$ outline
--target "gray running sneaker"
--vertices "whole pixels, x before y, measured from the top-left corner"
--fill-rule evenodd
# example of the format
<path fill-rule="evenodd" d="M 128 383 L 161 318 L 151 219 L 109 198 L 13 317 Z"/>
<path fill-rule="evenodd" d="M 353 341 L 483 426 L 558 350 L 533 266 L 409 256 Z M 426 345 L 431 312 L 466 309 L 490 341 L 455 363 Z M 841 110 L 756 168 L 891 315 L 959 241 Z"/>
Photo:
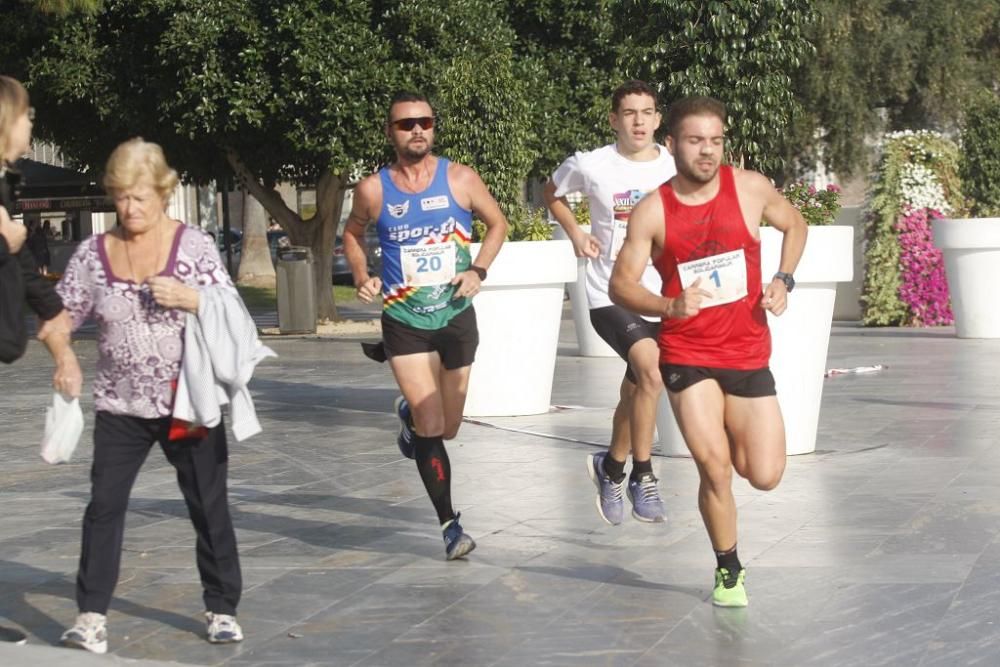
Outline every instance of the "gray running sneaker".
<path fill-rule="evenodd" d="M 98 654 L 105 654 L 107 650 L 106 616 L 95 612 L 79 613 L 73 627 L 65 631 L 61 637 L 61 643 L 66 646 L 83 649 Z"/>
<path fill-rule="evenodd" d="M 666 521 L 664 504 L 659 494 L 657 479 L 652 473 L 644 473 L 634 480 L 630 479 L 627 486 L 627 494 L 633 506 L 632 514 L 635 519 L 645 522 L 654 522 L 658 523 Z"/>
<path fill-rule="evenodd" d="M 596 506 L 600 515 L 605 522 L 611 525 L 618 525 L 622 523 L 624 507 L 623 494 L 624 480 L 619 483 L 613 482 L 604 471 L 603 462 L 606 456 L 606 451 L 587 455 L 588 474 L 597 488 Z"/>

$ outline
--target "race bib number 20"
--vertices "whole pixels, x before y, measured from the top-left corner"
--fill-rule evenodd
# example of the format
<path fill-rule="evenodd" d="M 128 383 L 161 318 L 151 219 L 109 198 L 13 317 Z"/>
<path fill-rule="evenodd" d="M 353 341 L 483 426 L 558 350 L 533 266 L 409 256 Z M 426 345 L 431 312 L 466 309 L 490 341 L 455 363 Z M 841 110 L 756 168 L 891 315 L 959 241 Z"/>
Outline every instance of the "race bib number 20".
<path fill-rule="evenodd" d="M 401 263 L 404 279 L 407 286 L 416 287 L 434 286 L 448 283 L 456 276 L 456 254 L 455 247 L 453 242 L 435 244 L 406 246 L 401 248 Z"/>
<path fill-rule="evenodd" d="M 716 306 L 738 301 L 747 295 L 747 285 L 746 262 L 743 248 L 737 250 L 684 263 L 678 265 L 678 273 L 682 288 L 687 289 L 700 277 L 699 288 L 711 293 L 711 297 L 704 298 L 701 303 L 702 308 Z"/>

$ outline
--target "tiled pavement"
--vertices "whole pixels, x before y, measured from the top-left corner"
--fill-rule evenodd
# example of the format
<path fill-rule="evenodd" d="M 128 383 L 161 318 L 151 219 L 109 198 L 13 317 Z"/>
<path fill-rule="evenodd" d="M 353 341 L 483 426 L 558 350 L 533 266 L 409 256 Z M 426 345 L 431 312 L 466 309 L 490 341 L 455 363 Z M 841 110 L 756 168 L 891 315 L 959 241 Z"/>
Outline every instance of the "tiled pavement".
<path fill-rule="evenodd" d="M 767 495 L 736 481 L 741 523 L 740 554 L 748 566 L 751 606 L 745 610 L 715 610 L 709 602 L 713 560 L 696 507 L 697 476 L 689 459 L 655 460 L 671 518 L 667 525 L 607 526 L 597 518 L 583 457 L 606 439 L 622 367 L 620 361 L 574 357 L 572 324 L 566 319 L 552 402 L 582 409 L 491 421 L 495 424 L 578 439 L 568 442 L 467 424 L 450 450 L 455 478 L 454 499 L 479 547 L 465 562 L 446 563 L 432 510 L 411 461 L 401 458 L 393 442 L 397 424 L 389 409 L 396 392 L 388 369 L 363 359 L 357 340 L 273 339 L 268 342 L 281 356 L 260 366 L 253 387 L 265 433 L 231 447 L 231 497 L 247 587 L 239 614 L 248 636 L 242 646 L 216 647 L 204 643 L 192 533 L 168 463 L 154 451 L 133 491 L 121 579 L 109 618 L 113 659 L 49 647 L 74 616 L 73 583 L 90 456 L 89 426 L 73 464 L 49 468 L 36 453 L 48 390 L 49 362 L 36 344 L 18 366 L 0 368 L 0 501 L 0 623 L 19 626 L 32 635 L 29 647 L 0 646 L 0 665 L 99 665 L 134 659 L 206 665 L 572 665 L 1000 665 L 1000 449 L 995 441 L 1000 414 L 1000 341 L 959 341 L 950 330 L 865 330 L 838 324 L 831 342 L 829 366 L 889 365 L 883 373 L 827 379 L 817 454 L 791 458 L 782 486 Z M 77 343 L 86 370 L 96 357 L 91 340 Z"/>

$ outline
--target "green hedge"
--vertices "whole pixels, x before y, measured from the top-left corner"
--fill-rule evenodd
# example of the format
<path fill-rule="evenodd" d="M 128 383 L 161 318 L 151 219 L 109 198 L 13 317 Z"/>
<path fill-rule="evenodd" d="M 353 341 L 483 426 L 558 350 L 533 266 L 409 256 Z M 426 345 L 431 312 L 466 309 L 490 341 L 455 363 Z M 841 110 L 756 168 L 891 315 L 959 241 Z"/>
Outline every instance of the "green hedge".
<path fill-rule="evenodd" d="M 969 197 L 972 214 L 978 217 L 1000 217 L 1000 96 L 992 92 L 984 91 L 966 111 L 965 122 L 962 133 L 962 155 L 960 169 L 964 193 Z"/>

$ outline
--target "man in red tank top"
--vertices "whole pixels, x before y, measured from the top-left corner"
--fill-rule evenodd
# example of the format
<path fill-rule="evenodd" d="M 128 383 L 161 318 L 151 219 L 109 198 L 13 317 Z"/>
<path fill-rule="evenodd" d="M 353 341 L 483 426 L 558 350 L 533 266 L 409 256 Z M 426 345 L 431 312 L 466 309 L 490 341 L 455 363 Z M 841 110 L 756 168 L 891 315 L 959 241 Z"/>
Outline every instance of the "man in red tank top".
<path fill-rule="evenodd" d="M 779 316 L 786 309 L 788 292 L 795 286 L 792 275 L 804 248 L 808 229 L 801 215 L 762 174 L 721 164 L 724 154 L 725 107 L 713 98 L 697 97 L 678 100 L 669 110 L 667 146 L 676 161 L 677 175 L 659 188 L 659 196 L 646 197 L 632 211 L 627 236 L 610 280 L 611 300 L 633 312 L 663 317 L 659 339 L 661 370 L 675 416 L 700 474 L 699 507 L 717 558 L 713 603 L 719 606 L 746 606 L 745 573 L 737 555 L 736 507 L 731 487 L 733 469 L 758 489 L 771 490 L 779 483 L 785 467 L 784 427 L 768 363 L 771 345 L 765 310 Z M 762 289 L 759 231 L 762 218 L 784 234 L 779 273 Z M 650 257 L 663 279 L 662 293 L 657 295 L 644 288 L 639 280 Z"/>

